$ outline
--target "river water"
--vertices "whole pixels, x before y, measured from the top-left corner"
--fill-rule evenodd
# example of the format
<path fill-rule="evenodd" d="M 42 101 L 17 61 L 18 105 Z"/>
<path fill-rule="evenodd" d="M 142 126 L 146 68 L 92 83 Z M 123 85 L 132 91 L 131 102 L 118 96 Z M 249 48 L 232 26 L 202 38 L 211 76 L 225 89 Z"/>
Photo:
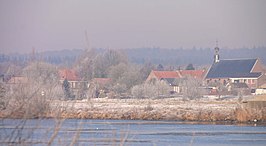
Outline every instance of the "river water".
<path fill-rule="evenodd" d="M 157 146 L 166 145 L 178 145 L 183 146 L 188 145 L 199 146 L 212 145 L 216 146 L 231 145 L 233 146 L 238 145 L 244 146 L 257 145 L 266 146 L 266 126 L 264 125 L 253 124 L 247 125 L 240 125 L 221 123 L 200 123 L 176 121 L 153 121 L 131 120 L 88 120 L 72 119 L 64 120 L 44 119 L 40 120 L 36 119 L 31 120 L 11 119 L 2 119 L 0 122 L 0 145 L 67 145 L 134 145 L 159 145 Z"/>

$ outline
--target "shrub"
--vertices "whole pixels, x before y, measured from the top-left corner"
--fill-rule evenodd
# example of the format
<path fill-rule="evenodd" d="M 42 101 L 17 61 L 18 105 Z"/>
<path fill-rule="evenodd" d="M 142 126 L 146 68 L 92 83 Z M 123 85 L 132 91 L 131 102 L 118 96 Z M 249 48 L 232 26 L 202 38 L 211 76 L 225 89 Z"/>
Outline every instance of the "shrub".
<path fill-rule="evenodd" d="M 156 81 L 153 83 L 146 83 L 139 85 L 134 86 L 131 90 L 131 94 L 136 98 L 152 98 L 167 95 L 169 95 L 170 91 L 170 86 L 164 81 Z"/>

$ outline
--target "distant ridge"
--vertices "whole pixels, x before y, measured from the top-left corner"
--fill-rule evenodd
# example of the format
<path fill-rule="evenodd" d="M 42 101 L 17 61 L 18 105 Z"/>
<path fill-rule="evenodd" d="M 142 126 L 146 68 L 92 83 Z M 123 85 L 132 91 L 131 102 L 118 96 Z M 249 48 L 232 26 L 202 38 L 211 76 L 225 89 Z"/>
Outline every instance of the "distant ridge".
<path fill-rule="evenodd" d="M 195 49 L 197 48 L 191 49 L 176 49 L 154 48 L 139 48 L 135 49 L 121 49 L 120 51 L 124 52 L 132 63 L 141 64 L 147 63 L 167 65 L 178 66 L 183 66 L 191 63 L 197 66 L 207 65 L 211 65 L 213 61 L 214 50 L 209 48 L 201 49 L 203 48 Z M 50 63 L 60 65 L 72 65 L 85 49 L 73 49 L 71 50 L 49 51 L 36 53 L 37 58 L 39 58 Z M 263 64 L 266 64 L 266 47 L 257 47 L 259 48 L 248 49 L 250 48 L 236 49 L 226 49 L 220 48 L 220 58 L 224 60 L 225 59 L 258 58 L 262 61 Z M 24 54 L 15 53 L 11 54 L 0 54 L 0 62 L 16 61 L 22 63 L 20 62 L 25 62 L 29 59 L 31 54 Z M 103 53 L 106 49 L 100 48 L 95 50 L 99 53 Z"/>

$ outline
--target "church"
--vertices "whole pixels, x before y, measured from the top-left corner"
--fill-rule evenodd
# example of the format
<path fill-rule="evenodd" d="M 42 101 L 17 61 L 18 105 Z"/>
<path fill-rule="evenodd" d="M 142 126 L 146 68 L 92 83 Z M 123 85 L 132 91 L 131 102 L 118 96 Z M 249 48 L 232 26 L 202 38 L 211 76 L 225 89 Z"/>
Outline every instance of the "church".
<path fill-rule="evenodd" d="M 228 59 L 220 60 L 219 52 L 219 48 L 217 46 L 215 49 L 214 61 L 212 65 L 209 69 L 205 77 L 205 80 L 208 84 L 213 82 L 216 83 L 220 83 L 224 85 L 224 86 L 228 84 L 229 83 L 243 83 L 247 85 L 250 89 L 253 89 L 260 88 L 264 83 L 265 85 L 266 81 L 265 69 L 260 60 L 256 58 L 246 59 Z"/>

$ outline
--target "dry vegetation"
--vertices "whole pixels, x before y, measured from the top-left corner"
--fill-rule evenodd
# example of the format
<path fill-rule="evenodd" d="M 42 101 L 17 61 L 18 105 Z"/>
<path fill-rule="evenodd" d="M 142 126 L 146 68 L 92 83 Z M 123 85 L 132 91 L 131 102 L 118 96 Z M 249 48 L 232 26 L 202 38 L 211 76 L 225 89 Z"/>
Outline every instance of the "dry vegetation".
<path fill-rule="evenodd" d="M 8 101 L 13 104 L 9 104 L 6 108 L 1 110 L 0 115 L 1 118 L 57 118 L 61 119 L 70 118 L 103 119 L 115 119 L 162 120 L 176 120 L 199 121 L 230 121 L 239 122 L 262 121 L 266 121 L 266 112 L 265 108 L 259 109 L 246 107 L 239 103 L 238 99 L 222 100 L 208 99 L 204 98 L 197 100 L 183 100 L 183 98 L 170 98 L 148 99 L 141 99 L 137 98 L 133 99 L 119 99 L 97 98 L 92 98 L 80 100 L 71 100 L 49 99 L 42 99 L 42 97 L 36 96 L 30 96 L 25 93 L 24 100 L 12 99 L 18 101 Z"/>
<path fill-rule="evenodd" d="M 220 101 L 212 100 L 203 100 L 195 101 L 197 100 L 185 101 L 174 98 L 158 99 L 118 99 L 96 98 L 88 100 L 82 100 L 62 101 L 58 100 L 52 102 L 51 109 L 52 109 L 50 113 L 47 113 L 47 117 L 73 118 L 103 119 L 130 119 L 153 120 L 177 120 L 200 121 L 232 121 L 245 122 L 257 120 L 258 121 L 265 121 L 266 119 L 265 109 L 259 109 L 245 108 L 238 104 L 237 100 Z"/>

